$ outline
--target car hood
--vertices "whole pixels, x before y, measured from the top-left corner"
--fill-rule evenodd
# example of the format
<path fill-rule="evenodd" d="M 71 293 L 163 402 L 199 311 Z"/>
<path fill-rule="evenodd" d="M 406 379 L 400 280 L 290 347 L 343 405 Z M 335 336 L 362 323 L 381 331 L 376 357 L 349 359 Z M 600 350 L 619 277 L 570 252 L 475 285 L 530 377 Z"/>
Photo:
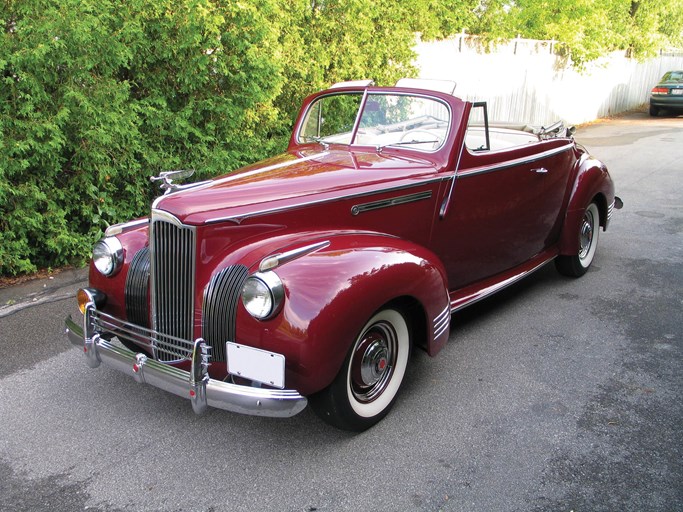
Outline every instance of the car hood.
<path fill-rule="evenodd" d="M 291 208 L 320 201 L 332 200 L 348 196 L 366 194 L 388 188 L 408 186 L 438 172 L 437 165 L 428 159 L 399 153 L 369 151 L 365 152 L 321 148 L 314 150 L 289 152 L 237 170 L 231 173 L 188 189 L 162 196 L 154 202 L 153 208 L 171 213 L 185 224 L 198 225 L 225 220 L 237 220 L 266 211 Z"/>

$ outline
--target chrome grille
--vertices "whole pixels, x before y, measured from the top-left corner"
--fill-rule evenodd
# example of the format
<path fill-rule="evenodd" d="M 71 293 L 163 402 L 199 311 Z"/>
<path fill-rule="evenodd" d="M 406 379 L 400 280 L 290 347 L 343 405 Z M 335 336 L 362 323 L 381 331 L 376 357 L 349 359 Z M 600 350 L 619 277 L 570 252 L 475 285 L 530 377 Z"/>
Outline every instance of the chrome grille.
<path fill-rule="evenodd" d="M 162 212 L 152 216 L 150 244 L 151 260 L 152 290 L 151 294 L 153 326 L 157 339 L 157 345 L 164 345 L 169 350 L 155 353 L 155 357 L 161 361 L 170 361 L 183 358 L 183 351 L 173 352 L 172 347 L 176 339 L 187 340 L 194 340 L 194 287 L 195 265 L 195 228 L 181 224 L 176 218 Z"/>
<path fill-rule="evenodd" d="M 145 327 L 150 327 L 149 316 L 149 300 L 148 296 L 149 290 L 150 262 L 149 249 L 145 247 L 136 253 L 131 262 L 126 279 L 125 288 L 125 293 L 126 315 L 129 321 L 135 324 Z"/>
<path fill-rule="evenodd" d="M 208 345 L 212 347 L 212 360 L 217 361 L 226 361 L 225 346 L 226 341 L 235 341 L 235 327 L 238 301 L 240 297 L 242 285 L 248 276 L 248 269 L 244 266 L 239 265 L 229 267 L 214 275 L 205 290 L 202 312 L 203 323 L 202 330 L 202 336 Z"/>

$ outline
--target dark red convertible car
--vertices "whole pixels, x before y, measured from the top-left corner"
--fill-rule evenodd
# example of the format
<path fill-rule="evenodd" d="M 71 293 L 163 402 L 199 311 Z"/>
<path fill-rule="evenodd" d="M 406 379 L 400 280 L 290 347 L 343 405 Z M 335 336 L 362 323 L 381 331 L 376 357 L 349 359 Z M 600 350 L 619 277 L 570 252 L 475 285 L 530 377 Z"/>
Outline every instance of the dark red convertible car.
<path fill-rule="evenodd" d="M 558 123 L 548 127 L 498 126 L 488 121 L 486 104 L 461 101 L 444 82 L 401 82 L 395 87 L 375 87 L 369 82 L 342 83 L 305 99 L 286 153 L 208 181 L 179 185 L 173 181 L 190 174 L 181 170 L 157 176 L 166 192 L 154 201 L 149 217 L 110 227 L 94 248 L 88 287 L 78 291 L 83 320 L 66 319 L 69 340 L 82 347 L 91 368 L 103 363 L 137 379 L 190 400 L 197 414 L 211 407 L 247 414 L 285 417 L 299 413 L 309 402 L 320 417 L 341 429 L 362 430 L 375 424 L 390 411 L 404 379 L 412 348 L 417 346 L 436 356 L 448 339 L 451 314 L 504 288 L 553 260 L 561 274 L 578 277 L 586 273 L 595 255 L 600 230 L 607 229 L 614 207 L 621 207 L 606 167 L 574 142 L 571 130 Z"/>

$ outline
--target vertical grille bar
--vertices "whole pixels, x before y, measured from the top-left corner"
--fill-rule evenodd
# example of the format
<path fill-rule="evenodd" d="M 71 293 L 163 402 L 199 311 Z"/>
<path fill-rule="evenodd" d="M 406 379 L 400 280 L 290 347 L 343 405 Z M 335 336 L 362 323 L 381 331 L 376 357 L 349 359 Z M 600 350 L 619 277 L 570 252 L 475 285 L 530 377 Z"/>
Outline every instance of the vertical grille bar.
<path fill-rule="evenodd" d="M 212 349 L 212 361 L 226 361 L 226 341 L 235 341 L 235 328 L 238 303 L 243 285 L 248 276 L 248 268 L 241 265 L 227 267 L 213 276 L 205 290 L 202 308 L 202 337 Z"/>
<path fill-rule="evenodd" d="M 150 259 L 148 247 L 144 247 L 135 254 L 131 263 L 126 280 L 125 289 L 126 314 L 129 321 L 135 324 L 145 327 L 150 327 L 148 298 L 150 271 Z"/>
<path fill-rule="evenodd" d="M 156 359 L 163 361 L 170 361 L 180 359 L 180 353 L 173 347 L 177 344 L 165 335 L 186 340 L 194 340 L 194 288 L 196 235 L 193 227 L 182 225 L 174 216 L 161 212 L 153 212 L 150 241 L 152 286 L 152 306 L 154 330 L 158 332 Z"/>

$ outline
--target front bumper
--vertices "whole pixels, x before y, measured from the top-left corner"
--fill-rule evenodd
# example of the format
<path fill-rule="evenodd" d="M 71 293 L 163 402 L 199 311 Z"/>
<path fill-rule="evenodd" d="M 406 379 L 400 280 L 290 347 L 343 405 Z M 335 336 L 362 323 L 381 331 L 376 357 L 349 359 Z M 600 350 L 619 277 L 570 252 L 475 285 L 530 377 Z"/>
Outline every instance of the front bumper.
<path fill-rule="evenodd" d="M 190 372 L 154 360 L 141 353 L 137 354 L 127 349 L 113 344 L 103 338 L 93 328 L 92 316 L 95 306 L 88 303 L 82 324 L 74 321 L 70 315 L 65 320 L 66 332 L 71 343 L 83 348 L 88 366 L 95 368 L 102 363 L 130 376 L 140 383 L 145 383 L 190 400 L 194 411 L 198 414 L 205 412 L 208 406 L 243 414 L 274 417 L 291 417 L 302 411 L 307 406 L 307 399 L 294 390 L 265 389 L 238 385 L 209 378 L 207 371 L 208 349 L 201 339 L 196 340 L 192 351 Z"/>

